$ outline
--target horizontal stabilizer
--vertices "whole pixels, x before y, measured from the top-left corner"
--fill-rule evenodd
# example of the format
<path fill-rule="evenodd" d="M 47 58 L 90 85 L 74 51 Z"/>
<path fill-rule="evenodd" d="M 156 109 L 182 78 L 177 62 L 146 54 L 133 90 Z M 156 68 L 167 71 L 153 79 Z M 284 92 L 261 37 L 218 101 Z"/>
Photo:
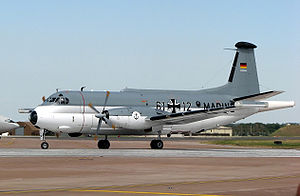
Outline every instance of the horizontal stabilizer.
<path fill-rule="evenodd" d="M 269 92 L 265 92 L 251 95 L 240 97 L 233 99 L 233 101 L 249 100 L 254 101 L 266 99 L 282 93 L 285 91 L 267 91 Z"/>

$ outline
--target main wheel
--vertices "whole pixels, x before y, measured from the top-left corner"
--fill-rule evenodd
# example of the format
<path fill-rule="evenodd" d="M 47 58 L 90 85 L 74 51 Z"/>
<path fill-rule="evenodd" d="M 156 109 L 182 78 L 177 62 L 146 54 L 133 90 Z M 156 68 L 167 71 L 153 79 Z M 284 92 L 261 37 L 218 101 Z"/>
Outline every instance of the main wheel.
<path fill-rule="evenodd" d="M 101 149 L 109 149 L 110 146 L 110 142 L 107 140 L 99 140 L 98 143 L 98 148 Z"/>
<path fill-rule="evenodd" d="M 158 140 L 152 140 L 150 144 L 151 149 L 157 149 L 155 148 L 156 146 L 156 141 Z"/>
<path fill-rule="evenodd" d="M 162 149 L 163 148 L 163 144 L 162 140 L 157 140 L 156 145 L 156 149 Z"/>
<path fill-rule="evenodd" d="M 153 149 L 162 149 L 163 148 L 163 144 L 162 140 L 152 140 L 150 144 L 152 150 Z"/>
<path fill-rule="evenodd" d="M 44 149 L 48 149 L 49 145 L 48 143 L 44 141 L 44 142 L 41 143 L 41 148 Z"/>

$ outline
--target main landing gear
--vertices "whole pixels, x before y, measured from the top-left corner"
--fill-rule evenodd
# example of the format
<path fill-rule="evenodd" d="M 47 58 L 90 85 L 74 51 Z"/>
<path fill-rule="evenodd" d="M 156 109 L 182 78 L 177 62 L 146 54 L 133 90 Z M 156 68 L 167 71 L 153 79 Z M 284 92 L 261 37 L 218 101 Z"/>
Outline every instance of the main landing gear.
<path fill-rule="evenodd" d="M 41 148 L 44 149 L 48 149 L 49 148 L 49 144 L 46 142 L 45 137 L 45 136 L 47 132 L 48 131 L 44 129 L 40 129 L 40 137 L 41 141 L 43 141 L 41 144 Z"/>
<path fill-rule="evenodd" d="M 105 139 L 103 140 L 99 140 L 98 143 L 98 148 L 101 149 L 109 149 L 110 145 L 109 139 L 108 141 L 107 139 L 107 135 L 105 135 Z"/>
<path fill-rule="evenodd" d="M 155 140 L 152 140 L 150 144 L 152 150 L 153 149 L 162 149 L 163 148 L 163 144 L 162 140 L 157 139 L 153 139 Z"/>
<path fill-rule="evenodd" d="M 161 131 L 158 131 L 158 138 L 151 141 L 150 145 L 151 149 L 162 149 L 163 147 L 163 141 L 161 139 Z"/>

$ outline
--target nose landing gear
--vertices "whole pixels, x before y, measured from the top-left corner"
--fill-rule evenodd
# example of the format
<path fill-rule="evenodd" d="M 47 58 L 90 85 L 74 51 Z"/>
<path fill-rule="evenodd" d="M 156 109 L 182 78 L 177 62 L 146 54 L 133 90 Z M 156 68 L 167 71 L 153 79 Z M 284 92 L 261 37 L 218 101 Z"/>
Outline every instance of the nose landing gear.
<path fill-rule="evenodd" d="M 41 141 L 43 141 L 41 144 L 41 148 L 44 149 L 48 149 L 49 148 L 49 144 L 46 142 L 45 137 L 45 136 L 47 132 L 48 131 L 44 129 L 40 129 L 40 137 Z"/>

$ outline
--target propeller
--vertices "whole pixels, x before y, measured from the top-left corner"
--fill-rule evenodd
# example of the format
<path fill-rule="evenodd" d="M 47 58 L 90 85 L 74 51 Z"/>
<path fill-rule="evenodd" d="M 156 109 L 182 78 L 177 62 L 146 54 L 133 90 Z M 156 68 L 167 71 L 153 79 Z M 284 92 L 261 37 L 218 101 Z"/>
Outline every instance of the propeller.
<path fill-rule="evenodd" d="M 102 121 L 103 121 L 108 125 L 113 128 L 115 128 L 115 127 L 112 123 L 108 118 L 109 118 L 108 116 L 108 112 L 106 111 L 105 110 L 110 92 L 108 91 L 107 90 L 106 95 L 103 107 L 101 112 L 95 108 L 92 104 L 93 103 L 89 103 L 88 105 L 92 110 L 96 112 L 96 117 L 99 118 L 99 119 L 96 131 L 95 140 L 97 140 L 98 133 L 101 127 Z"/>

